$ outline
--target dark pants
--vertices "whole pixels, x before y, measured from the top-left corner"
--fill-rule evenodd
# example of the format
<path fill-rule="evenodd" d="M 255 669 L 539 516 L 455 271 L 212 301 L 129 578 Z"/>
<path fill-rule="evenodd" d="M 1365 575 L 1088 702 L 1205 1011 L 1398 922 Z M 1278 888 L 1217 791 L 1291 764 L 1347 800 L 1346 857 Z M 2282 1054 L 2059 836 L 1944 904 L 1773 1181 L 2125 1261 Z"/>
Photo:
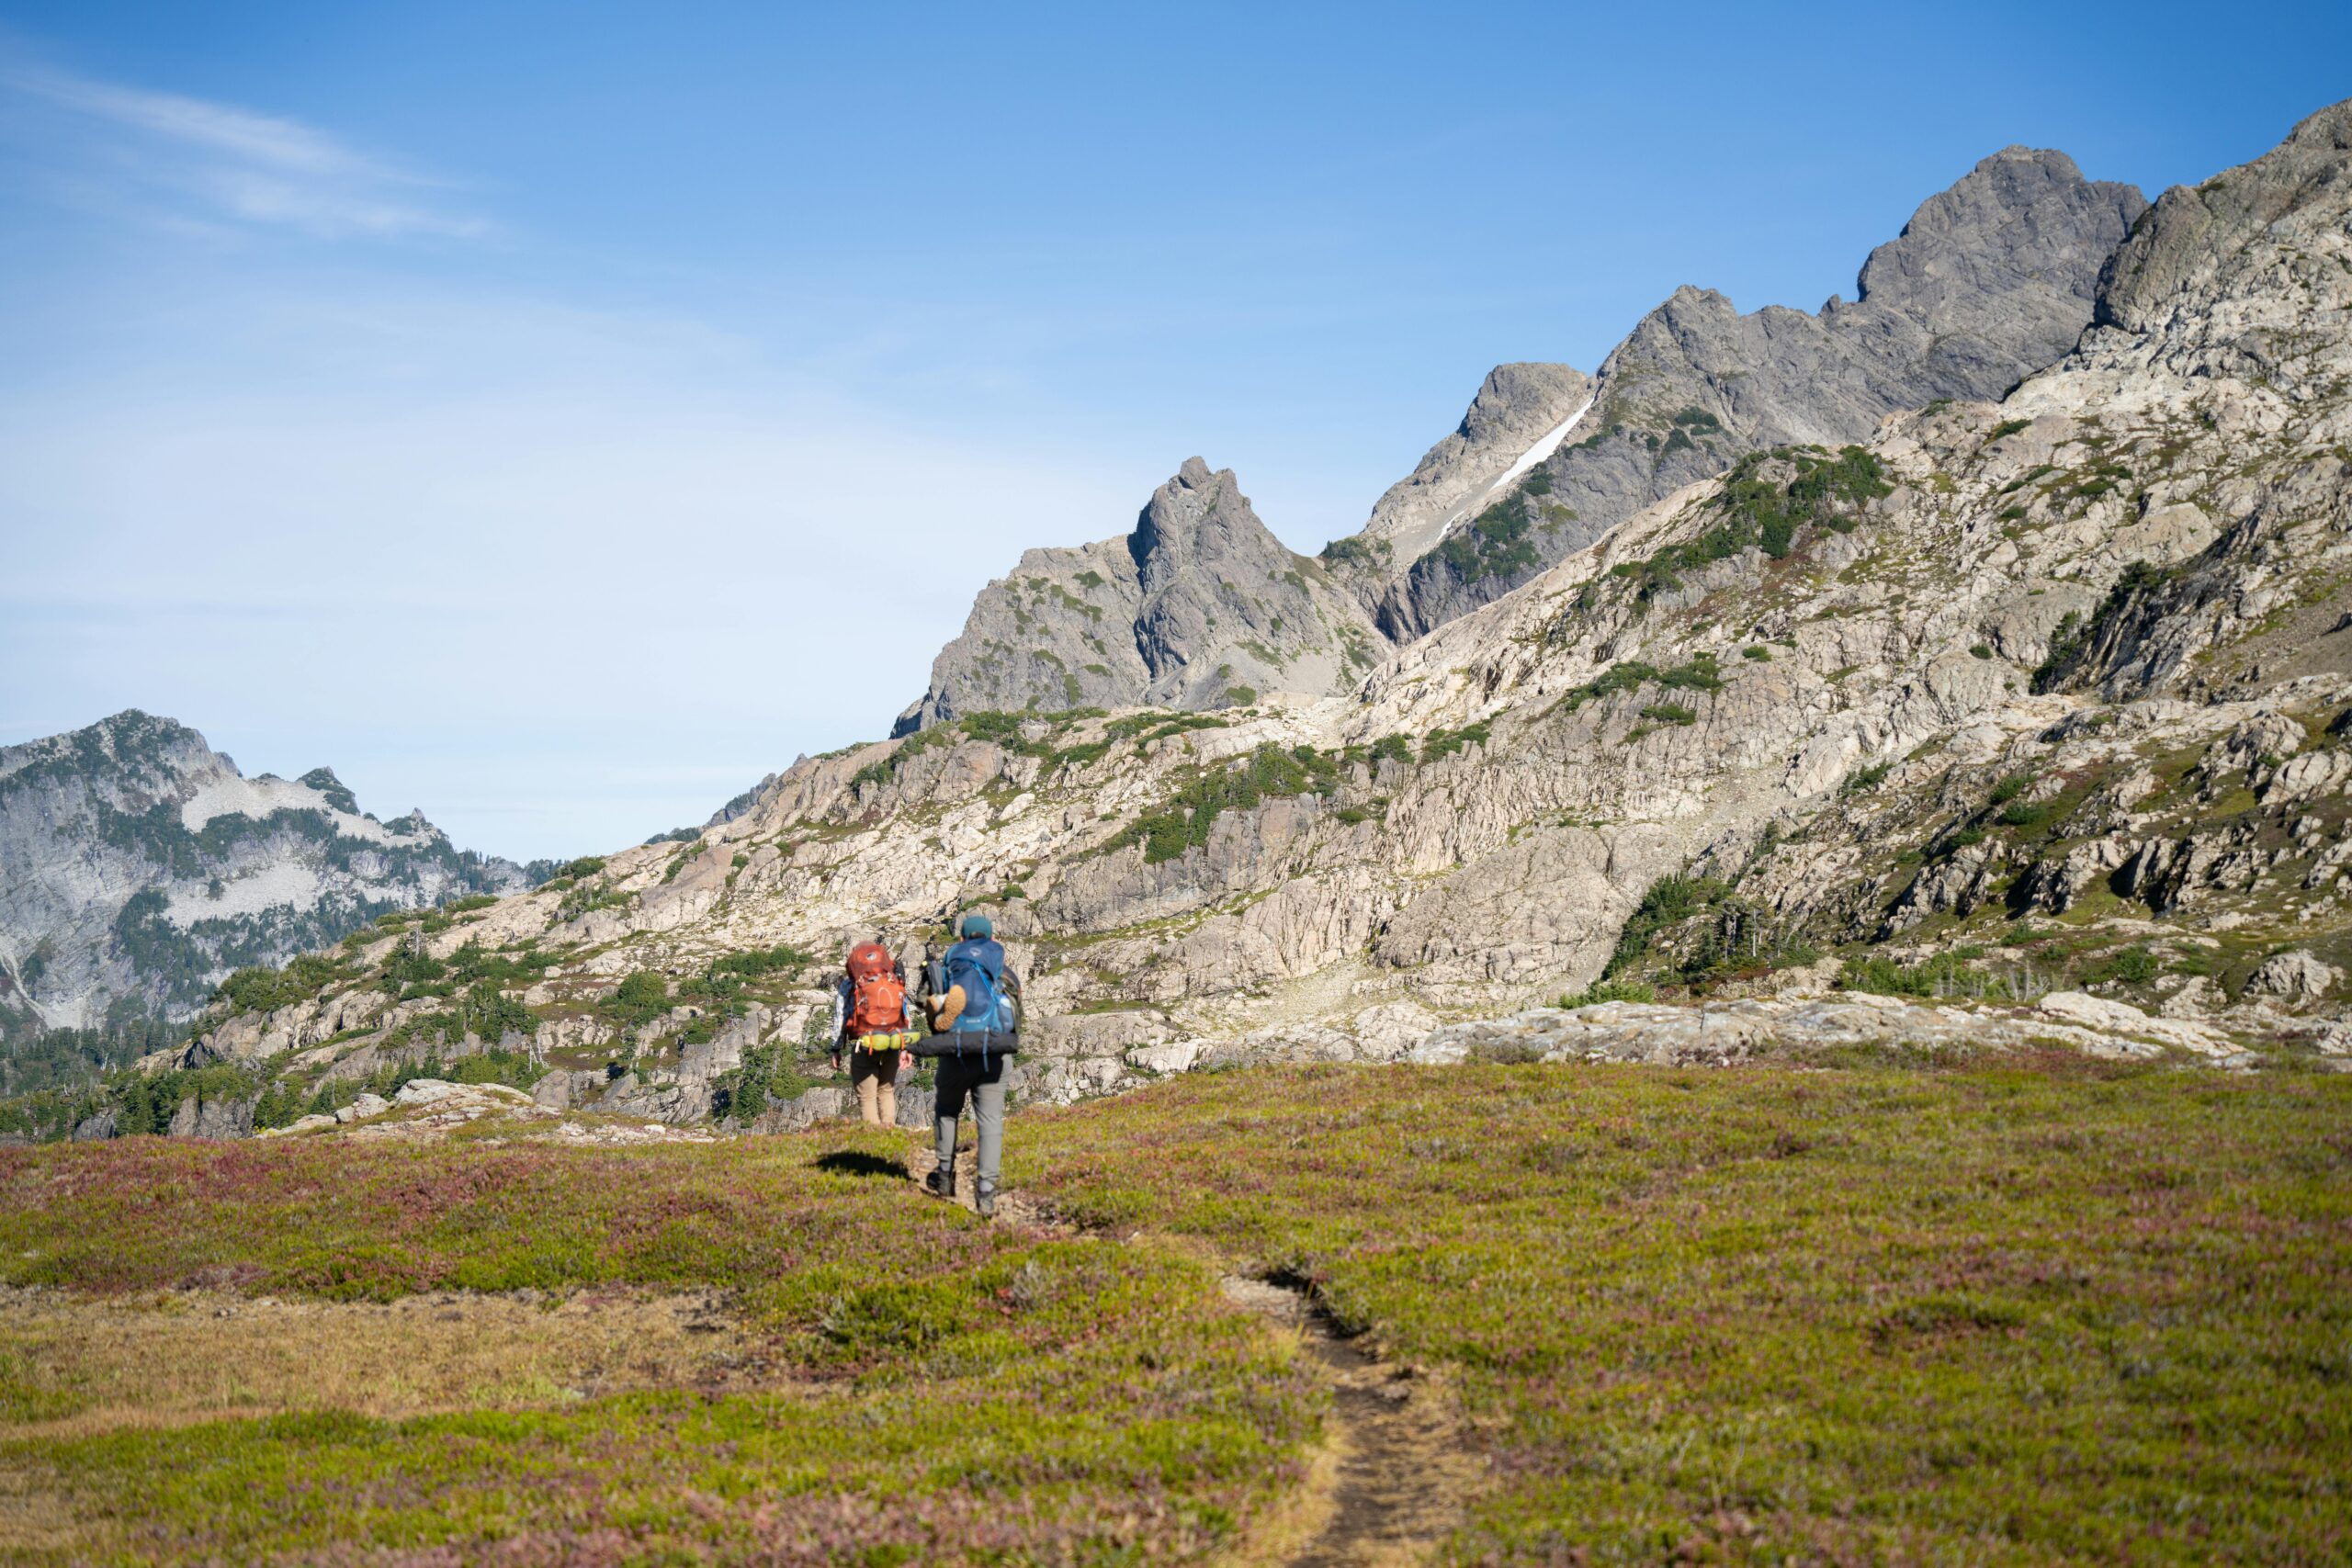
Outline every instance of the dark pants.
<path fill-rule="evenodd" d="M 935 1152 L 941 1169 L 952 1169 L 956 1150 L 959 1118 L 968 1099 L 977 1127 L 979 1191 L 994 1191 L 1000 1168 L 1005 1098 L 1004 1077 L 1009 1059 L 1002 1054 L 990 1054 L 987 1058 L 945 1056 L 936 1059 Z"/>

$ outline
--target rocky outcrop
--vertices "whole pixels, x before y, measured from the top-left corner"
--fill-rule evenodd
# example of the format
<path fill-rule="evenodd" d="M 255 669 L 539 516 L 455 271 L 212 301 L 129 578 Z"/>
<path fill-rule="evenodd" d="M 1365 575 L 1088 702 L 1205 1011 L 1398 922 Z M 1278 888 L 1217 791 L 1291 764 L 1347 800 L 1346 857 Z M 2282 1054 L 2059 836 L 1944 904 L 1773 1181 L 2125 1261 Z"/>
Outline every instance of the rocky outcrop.
<path fill-rule="evenodd" d="M 2090 320 L 2099 270 L 2147 203 L 2129 186 L 2086 181 L 2064 153 L 2010 147 L 1921 206 L 1901 235 L 1867 258 L 1852 303 L 1834 299 L 1815 316 L 1776 306 L 1745 315 L 1716 292 L 1684 287 L 1642 321 L 1592 378 L 1561 364 L 1509 364 L 1490 371 L 1460 424 L 1379 500 L 1363 531 L 1328 546 L 1317 563 L 1290 554 L 1256 519 L 1226 474 L 1211 476 L 1197 458 L 1159 492 L 1126 538 L 1026 553 L 1012 574 L 982 591 L 962 633 L 935 660 L 930 691 L 900 718 L 900 733 L 973 711 L 1154 704 L 1215 707 L 1238 692 L 1320 695 L 1343 690 L 1383 652 L 1508 592 L 1643 508 L 1761 446 L 1865 440 L 1886 415 L 1939 399 L 1994 399 L 2066 352 Z"/>
<path fill-rule="evenodd" d="M 1391 638 L 1407 641 L 1513 589 L 1643 508 L 1757 448 L 1813 442 L 1830 446 L 1867 439 L 1888 414 L 1943 399 L 1993 400 L 2067 352 L 2091 319 L 2099 270 L 2147 204 L 2131 186 L 2086 180 L 2064 153 L 2012 147 L 1985 159 L 1955 185 L 1922 204 L 1898 238 L 1874 250 L 1860 271 L 1854 302 L 1833 299 L 1815 315 L 1776 306 L 1743 315 L 1719 292 L 1684 287 L 1644 319 L 1601 366 L 1591 410 L 1553 454 L 1526 471 L 1523 501 L 1498 494 L 1488 510 L 1451 519 L 1442 539 L 1419 551 L 1390 550 L 1377 619 Z M 1376 553 L 1384 519 L 1376 513 L 1365 544 Z"/>
<path fill-rule="evenodd" d="M 331 944 L 389 908 L 421 907 L 466 894 L 509 894 L 528 885 L 522 867 L 459 850 L 418 813 L 387 822 L 361 813 L 349 791 L 324 767 L 290 781 L 266 774 L 248 779 L 191 728 L 130 710 L 81 730 L 0 750 L 0 1039 L 12 1028 L 103 1027 L 111 1017 L 188 1017 L 233 967 L 280 963 L 296 953 Z"/>
<path fill-rule="evenodd" d="M 555 955 L 542 975 L 507 989 L 537 1016 L 531 1051 L 641 1115 L 691 1118 L 760 1059 L 782 1100 L 738 1121 L 818 1111 L 810 1036 L 831 954 L 879 929 L 911 943 L 975 903 L 994 913 L 1028 985 L 1023 1094 L 1063 1100 L 1230 1061 L 1393 1060 L 1504 1014 L 1559 1013 L 1537 1055 L 1703 1061 L 1716 1039 L 2101 1050 L 2222 1063 L 2290 1047 L 2335 1063 L 2351 1048 L 2336 978 L 2352 955 L 2352 188 L 2310 162 L 2339 141 L 2325 117 L 2276 158 L 2223 177 L 2259 191 L 2260 224 L 2146 223 L 2199 255 L 2149 255 L 2143 275 L 2183 280 L 2145 313 L 2120 298 L 2069 354 L 2002 400 L 1928 403 L 1844 450 L 1786 446 L 1651 503 L 1525 585 L 1388 654 L 1343 696 L 1261 700 L 1235 710 L 936 717 L 920 733 L 797 763 L 692 844 L 644 846 L 422 940 L 432 954 Z M 210 1019 L 205 1035 L 243 1061 L 284 1040 L 322 1072 L 357 1073 L 410 1051 L 436 1002 L 391 1000 L 389 937 L 317 997 L 267 1017 Z M 1130 621 L 1182 649 L 1216 634 L 1203 598 L 1248 531 L 1210 523 L 1230 484 L 1199 468 L 1164 491 L 1145 541 L 1184 590 L 1154 621 L 1139 586 Z M 822 956 L 727 1001 L 725 963 L 752 954 Z M 1607 978 L 1624 1011 L 1544 1008 Z M 1934 266 L 1901 267 L 1887 290 L 1942 288 Z M 1656 1009 L 1623 998 L 1645 986 L 1702 1005 Z M 625 979 L 652 1002 L 616 1010 Z"/>
<path fill-rule="evenodd" d="M 1324 558 L 1349 576 L 1375 605 L 1389 579 L 1436 546 L 1454 527 L 1510 493 L 1520 479 L 1570 438 L 1594 400 L 1593 379 L 1566 365 L 1526 363 L 1499 366 L 1488 374 L 1457 429 L 1430 448 L 1412 472 L 1380 497 L 1362 532 L 1325 548 Z"/>
<path fill-rule="evenodd" d="M 1229 469 L 1212 471 L 1195 457 L 1155 492 L 1127 536 L 1077 547 L 1031 550 L 1010 577 L 991 583 L 978 596 L 962 634 L 936 656 L 929 692 L 899 718 L 899 733 L 980 711 L 1052 710 L 1150 704 L 1186 708 L 1245 705 L 1265 693 L 1318 696 L 1345 688 L 1374 660 L 1379 640 L 1355 598 L 1333 583 L 1323 563 L 1290 552 L 1258 518 Z"/>
<path fill-rule="evenodd" d="M 1422 1065 L 1449 1066 L 1469 1061 L 1611 1062 L 1679 1066 L 1724 1066 L 1792 1059 L 1860 1047 L 1953 1055 L 2020 1054 L 2063 1044 L 2103 1059 L 2155 1058 L 2176 1052 L 2224 1067 L 2252 1066 L 2259 1058 L 2221 1030 L 2147 1014 L 2128 1004 L 2075 993 L 2052 993 L 2032 1007 L 1956 1006 L 1910 1002 L 1883 996 L 1763 998 L 1684 1007 L 1612 1002 L 1569 1010 L 1546 1009 L 1439 1029 L 1405 1055 Z"/>

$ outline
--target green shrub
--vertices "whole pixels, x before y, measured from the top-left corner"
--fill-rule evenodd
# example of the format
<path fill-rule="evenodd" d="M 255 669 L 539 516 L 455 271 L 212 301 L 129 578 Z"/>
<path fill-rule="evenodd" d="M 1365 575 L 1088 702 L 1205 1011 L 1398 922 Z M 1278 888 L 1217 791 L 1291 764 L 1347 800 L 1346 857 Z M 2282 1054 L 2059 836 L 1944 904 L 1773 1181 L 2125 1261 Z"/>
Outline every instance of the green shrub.
<path fill-rule="evenodd" d="M 618 1027 L 634 1028 L 653 1021 L 668 1010 L 670 1002 L 668 980 L 661 974 L 648 970 L 638 970 L 624 977 L 614 993 L 602 999 L 596 1008 L 601 1015 Z"/>
<path fill-rule="evenodd" d="M 1166 804 L 1133 821 L 1104 845 L 1105 853 L 1140 843 L 1148 864 L 1168 862 L 1205 842 L 1215 820 L 1227 810 L 1252 810 L 1264 800 L 1309 794 L 1329 795 L 1337 788 L 1340 757 L 1305 745 L 1287 749 L 1268 743 L 1243 758 L 1207 768 L 1179 785 Z"/>
<path fill-rule="evenodd" d="M 2161 968 L 2154 955 L 2144 946 L 2135 945 L 2114 953 L 2087 977 L 2095 979 L 2120 981 L 2130 984 L 2143 984 L 2154 978 Z"/>
<path fill-rule="evenodd" d="M 1484 744 L 1489 738 L 1491 720 L 1486 720 L 1457 729 L 1439 729 L 1431 731 L 1423 740 L 1419 756 L 1422 762 L 1427 763 L 1458 753 L 1470 744 Z"/>
<path fill-rule="evenodd" d="M 303 953 L 280 969 L 254 967 L 236 970 L 220 984 L 215 995 L 241 1011 L 272 1011 L 311 1000 L 338 983 L 354 977 L 356 972 L 344 958 Z"/>
<path fill-rule="evenodd" d="M 1579 992 L 1564 995 L 1554 1005 L 1563 1009 L 1571 1009 L 1608 1002 L 1652 1003 L 1656 1000 L 1656 987 L 1645 980 L 1607 980 L 1596 981 Z"/>
<path fill-rule="evenodd" d="M 2005 998 L 2010 992 L 2006 980 L 1970 968 L 1959 953 L 1940 954 L 1915 964 L 1905 964 L 1875 954 L 1846 959 L 1838 984 L 1844 989 L 1895 996 L 1933 997 L 1958 995 Z"/>
<path fill-rule="evenodd" d="M 1487 507 L 1424 557 L 1421 561 L 1440 560 L 1459 581 L 1468 584 L 1491 577 L 1509 577 L 1524 573 L 1541 563 L 1532 536 L 1536 526 L 1529 509 L 1526 489 Z"/>
<path fill-rule="evenodd" d="M 2098 642 L 2129 610 L 2172 579 L 2177 569 L 2158 569 L 2143 561 L 2133 561 L 2125 568 L 2086 622 L 2075 611 L 2066 612 L 2053 633 L 2048 654 L 2030 678 L 2031 690 L 2038 694 L 2052 691 L 2064 682 Z"/>
<path fill-rule="evenodd" d="M 1646 705 L 1639 711 L 1642 717 L 1657 723 L 1683 726 L 1695 724 L 1697 716 L 1694 710 L 1681 705 L 1670 703 L 1658 703 Z"/>
<path fill-rule="evenodd" d="M 1885 761 L 1860 768 L 1849 775 L 1840 786 L 1840 795 L 1850 795 L 1871 790 L 1888 777 L 1895 765 L 1893 761 Z"/>
<path fill-rule="evenodd" d="M 1610 667 L 1592 681 L 1569 692 L 1563 700 L 1571 712 L 1586 702 L 1639 689 L 1643 684 L 1654 684 L 1671 690 L 1692 690 L 1711 693 L 1720 690 L 1724 683 L 1717 660 L 1712 653 L 1702 653 L 1681 665 L 1662 669 L 1636 660 L 1623 660 Z"/>
<path fill-rule="evenodd" d="M 1646 954 L 1653 935 L 1679 923 L 1721 897 L 1727 889 L 1719 880 L 1670 874 L 1653 883 L 1621 931 L 1615 949 L 1603 972 L 1603 980 L 1613 979 Z"/>
<path fill-rule="evenodd" d="M 1772 656 L 1769 649 L 1761 645 L 1750 645 L 1743 649 L 1742 657 L 1754 661 L 1766 662 L 1771 661 Z"/>
<path fill-rule="evenodd" d="M 1849 510 L 1893 491 L 1876 457 L 1860 446 L 1848 446 L 1833 459 L 1792 447 L 1748 454 L 1724 477 L 1721 490 L 1706 504 L 1720 520 L 1693 538 L 1661 550 L 1642 560 L 1623 562 L 1612 569 L 1612 575 L 1635 581 L 1641 602 L 1681 587 L 1680 575 L 1756 548 L 1776 560 L 1789 555 L 1803 526 L 1818 525 L 1844 533 L 1856 525 Z M 1767 461 L 1779 461 L 1795 468 L 1795 475 L 1783 485 L 1761 476 Z"/>

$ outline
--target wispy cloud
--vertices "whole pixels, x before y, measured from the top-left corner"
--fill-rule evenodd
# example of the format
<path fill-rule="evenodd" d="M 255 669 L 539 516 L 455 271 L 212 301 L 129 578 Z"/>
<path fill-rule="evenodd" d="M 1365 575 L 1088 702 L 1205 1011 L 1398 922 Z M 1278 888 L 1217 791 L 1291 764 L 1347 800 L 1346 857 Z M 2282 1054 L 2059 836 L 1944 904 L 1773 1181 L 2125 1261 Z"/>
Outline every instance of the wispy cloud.
<path fill-rule="evenodd" d="M 355 149 L 316 127 L 222 103 L 113 84 L 30 62 L 0 61 L 0 89 L 51 110 L 29 133 L 36 153 L 80 187 L 91 185 L 93 162 L 164 206 L 150 215 L 167 223 L 199 218 L 247 226 L 288 228 L 322 238 L 479 238 L 493 226 L 448 200 L 448 184 Z"/>

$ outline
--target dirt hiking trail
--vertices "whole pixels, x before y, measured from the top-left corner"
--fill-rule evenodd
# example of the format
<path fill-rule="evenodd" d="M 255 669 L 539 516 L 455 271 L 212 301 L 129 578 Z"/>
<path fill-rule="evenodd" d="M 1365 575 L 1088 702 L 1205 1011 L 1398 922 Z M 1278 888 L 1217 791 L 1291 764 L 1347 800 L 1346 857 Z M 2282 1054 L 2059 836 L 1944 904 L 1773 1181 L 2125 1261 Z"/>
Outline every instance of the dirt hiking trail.
<path fill-rule="evenodd" d="M 1343 1334 L 1308 1291 L 1290 1281 L 1228 1273 L 1219 1283 L 1227 1300 L 1296 1337 L 1303 1354 L 1332 1394 L 1332 1413 L 1300 1489 L 1258 1522 L 1248 1540 L 1217 1560 L 1223 1568 L 1409 1568 L 1428 1562 L 1464 1520 L 1465 1500 L 1482 1488 L 1487 1477 L 1446 1390 L 1410 1368 L 1383 1363 L 1362 1340 Z M 996 1220 L 1039 1231 L 1076 1234 L 1078 1230 L 1019 1194 L 1007 1192 L 997 1202 Z M 977 1183 L 969 1152 L 960 1151 L 956 1203 L 969 1211 Z M 936 1164 L 925 1150 L 909 1161 L 917 1188 Z"/>

